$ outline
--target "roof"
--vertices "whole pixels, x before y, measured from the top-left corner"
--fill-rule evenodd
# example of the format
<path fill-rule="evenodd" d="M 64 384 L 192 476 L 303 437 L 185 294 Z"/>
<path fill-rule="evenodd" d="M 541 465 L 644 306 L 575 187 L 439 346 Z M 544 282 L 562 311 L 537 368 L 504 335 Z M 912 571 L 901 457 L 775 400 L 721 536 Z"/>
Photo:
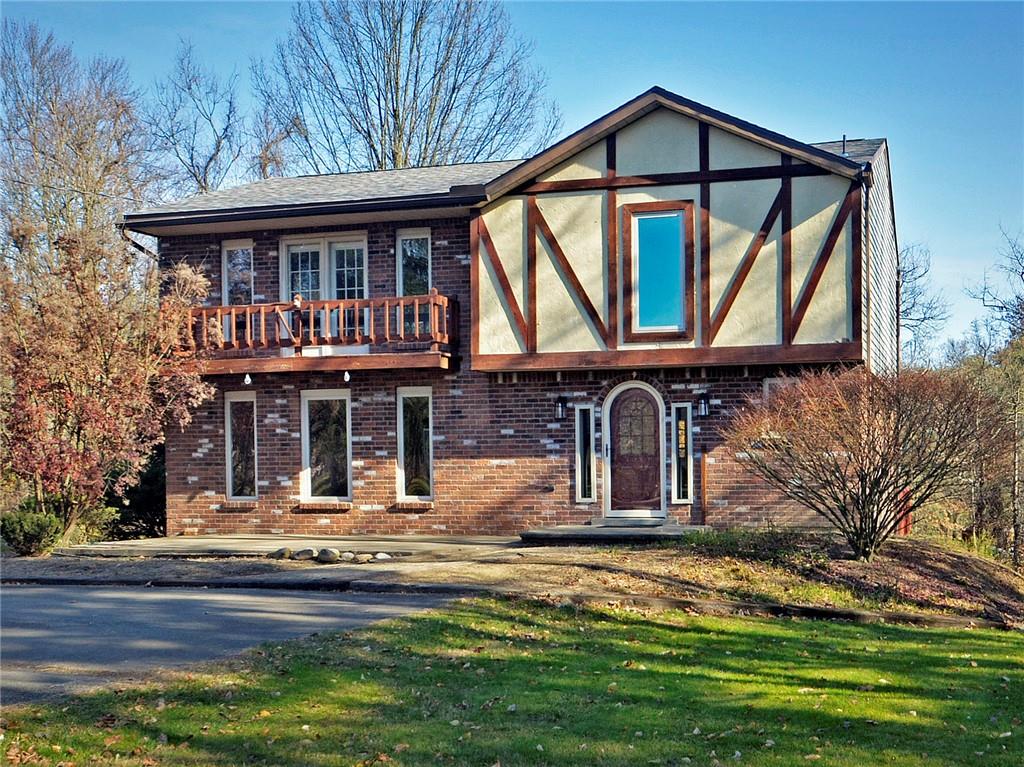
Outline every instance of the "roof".
<path fill-rule="evenodd" d="M 847 157 L 861 164 L 873 162 L 876 156 L 886 142 L 886 138 L 873 138 L 871 139 L 847 139 L 845 142 Z M 842 156 L 844 141 L 838 141 L 818 142 L 810 145 L 831 153 Z"/>
<path fill-rule="evenodd" d="M 269 212 L 280 214 L 283 209 L 304 213 L 344 212 L 348 208 L 366 207 L 369 203 L 405 203 L 426 207 L 473 203 L 483 199 L 483 185 L 522 162 L 518 160 L 501 161 L 409 168 L 404 169 L 270 178 L 128 213 L 124 218 L 126 225 L 154 223 L 172 218 L 188 220 L 211 214 Z M 325 207 L 337 208 L 333 211 L 321 210 Z"/>
<path fill-rule="evenodd" d="M 529 159 L 267 179 L 129 213 L 124 216 L 125 226 L 140 231 L 171 226 L 214 225 L 235 221 L 294 219 L 385 211 L 419 211 L 438 208 L 469 208 L 497 198 L 657 108 L 667 108 L 849 178 L 856 178 L 885 144 L 885 139 L 847 139 L 845 157 L 842 141 L 803 143 L 690 100 L 656 86 Z"/>

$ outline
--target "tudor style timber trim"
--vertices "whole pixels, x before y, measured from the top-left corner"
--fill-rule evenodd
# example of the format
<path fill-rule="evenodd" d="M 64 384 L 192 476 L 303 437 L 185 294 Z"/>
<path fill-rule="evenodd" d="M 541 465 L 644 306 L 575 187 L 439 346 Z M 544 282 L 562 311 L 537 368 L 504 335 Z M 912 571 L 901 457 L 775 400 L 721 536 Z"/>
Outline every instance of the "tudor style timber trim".
<path fill-rule="evenodd" d="M 795 339 L 840 236 L 847 222 L 855 208 L 860 208 L 860 182 L 855 180 L 851 184 L 831 227 L 821 249 L 817 255 L 806 284 L 795 307 L 792 319 L 792 334 Z M 859 289 L 860 243 L 860 236 L 855 231 L 853 241 L 853 276 L 854 300 L 850 303 L 853 314 L 854 339 L 860 340 L 860 321 L 858 317 L 860 309 Z M 857 211 L 857 223 L 861 215 Z"/>
<path fill-rule="evenodd" d="M 700 269 L 701 299 L 700 342 L 705 345 L 710 344 L 711 330 L 710 266 L 711 250 L 710 219 L 710 182 L 705 180 L 700 182 L 701 248 L 701 265 Z M 699 136 L 699 161 L 700 173 L 705 176 L 709 173 L 710 159 L 709 126 L 702 121 L 698 126 Z"/>
<path fill-rule="evenodd" d="M 537 275 L 536 271 L 537 251 L 537 217 L 539 213 L 534 197 L 527 197 L 527 232 L 526 255 L 527 283 L 526 309 L 527 339 L 527 351 L 531 353 L 537 352 Z"/>
<path fill-rule="evenodd" d="M 568 282 L 572 292 L 582 306 L 594 328 L 607 345 L 609 332 L 600 314 L 594 305 L 553 233 L 538 206 L 535 197 L 531 196 L 527 199 L 528 211 L 528 217 L 532 222 L 531 232 L 529 236 L 535 240 L 538 234 L 542 235 L 549 247 L 560 270 Z M 534 316 L 536 310 L 534 301 Z"/>
<path fill-rule="evenodd" d="M 479 244 L 482 243 L 486 252 L 488 260 L 493 269 L 516 328 L 525 344 L 529 344 L 530 334 L 527 323 L 515 295 L 487 227 L 483 215 L 476 218 L 478 228 L 478 248 L 473 260 L 480 258 L 480 252 Z M 474 336 L 478 344 L 479 327 Z M 532 298 L 528 296 L 528 301 Z"/>
<path fill-rule="evenodd" d="M 793 339 L 792 322 L 792 219 L 793 215 L 792 192 L 792 178 L 783 176 L 780 191 L 782 200 L 781 215 L 781 233 L 782 243 L 781 266 L 781 300 L 782 322 L 781 332 L 783 345 L 790 345 Z M 788 155 L 783 154 L 782 159 L 782 166 L 790 166 L 792 158 Z"/>
<path fill-rule="evenodd" d="M 618 255 L 619 249 L 617 193 L 613 187 L 605 192 L 607 239 L 607 280 L 608 332 L 606 336 L 606 342 L 609 349 L 617 349 L 619 336 L 618 301 L 619 292 L 618 267 L 619 259 Z M 616 176 L 617 153 L 616 144 L 616 134 L 613 133 L 606 138 L 606 171 L 609 178 Z"/>
<path fill-rule="evenodd" d="M 622 205 L 623 252 L 622 286 L 623 294 L 623 338 L 626 343 L 637 343 L 667 341 L 688 341 L 694 338 L 695 271 L 694 240 L 694 200 L 675 200 Z M 685 329 L 681 331 L 638 332 L 633 330 L 633 267 L 632 218 L 634 214 L 654 211 L 682 211 L 684 230 L 684 319 Z"/>
<path fill-rule="evenodd" d="M 616 369 L 730 365 L 747 365 L 800 364 L 858 361 L 862 359 L 860 341 L 838 343 L 719 347 L 663 348 L 659 349 L 621 349 L 617 351 L 563 352 L 532 354 L 493 354 L 480 356 L 473 361 L 473 370 L 491 372 L 516 372 L 546 370 L 584 370 L 596 368 Z"/>
<path fill-rule="evenodd" d="M 480 284 L 480 262 L 479 231 L 481 215 L 478 211 L 474 211 L 470 219 L 470 290 L 471 302 L 470 325 L 470 359 L 475 358 L 479 353 L 479 320 L 481 309 L 479 292 Z"/>
<path fill-rule="evenodd" d="M 764 220 L 753 241 L 741 260 L 726 293 L 721 300 L 719 307 L 712 317 L 708 345 L 713 343 L 737 297 L 744 283 L 779 216 L 783 205 L 783 193 L 780 188 Z"/>

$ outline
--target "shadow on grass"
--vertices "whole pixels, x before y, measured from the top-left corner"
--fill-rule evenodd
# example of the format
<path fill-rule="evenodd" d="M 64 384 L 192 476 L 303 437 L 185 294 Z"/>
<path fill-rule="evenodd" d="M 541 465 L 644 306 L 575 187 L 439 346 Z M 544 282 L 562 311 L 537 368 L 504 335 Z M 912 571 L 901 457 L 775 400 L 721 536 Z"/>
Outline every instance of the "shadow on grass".
<path fill-rule="evenodd" d="M 975 762 L 980 751 L 986 765 L 1020 765 L 1023 756 L 1020 715 L 1024 708 L 1024 637 L 1000 632 L 928 630 L 815 622 L 722 619 L 588 609 L 554 609 L 526 602 L 472 601 L 348 634 L 325 634 L 261 649 L 234 663 L 231 672 L 180 679 L 161 689 L 97 693 L 63 705 L 33 707 L 10 724 L 8 742 L 34 747 L 39 731 L 86 762 L 86 755 L 127 764 L 191 765 L 496 764 L 508 765 L 673 764 L 714 764 L 716 759 L 759 765 L 792 765 L 818 753 L 829 765 L 957 765 Z"/>

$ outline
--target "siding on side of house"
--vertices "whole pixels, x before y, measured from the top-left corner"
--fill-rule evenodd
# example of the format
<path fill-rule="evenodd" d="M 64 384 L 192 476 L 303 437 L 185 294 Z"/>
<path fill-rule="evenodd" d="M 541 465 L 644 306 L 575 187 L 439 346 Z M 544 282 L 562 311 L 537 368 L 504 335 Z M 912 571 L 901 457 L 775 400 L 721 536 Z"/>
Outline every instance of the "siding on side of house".
<path fill-rule="evenodd" d="M 888 144 L 883 144 L 872 163 L 874 182 L 868 193 L 867 213 L 863 219 L 866 230 L 867 255 L 864 262 L 868 300 L 864 302 L 866 337 L 866 363 L 872 371 L 878 373 L 892 373 L 897 371 L 899 364 L 898 246 L 893 207 Z"/>

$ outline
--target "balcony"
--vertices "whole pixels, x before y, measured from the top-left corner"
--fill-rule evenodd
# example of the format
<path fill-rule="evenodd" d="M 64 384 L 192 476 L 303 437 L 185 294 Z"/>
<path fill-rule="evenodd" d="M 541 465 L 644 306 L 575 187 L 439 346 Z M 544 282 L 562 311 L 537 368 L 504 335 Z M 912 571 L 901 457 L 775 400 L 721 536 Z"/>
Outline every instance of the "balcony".
<path fill-rule="evenodd" d="M 427 295 L 361 299 L 305 300 L 297 294 L 292 302 L 198 307 L 191 311 L 191 326 L 182 346 L 199 355 L 204 375 L 395 368 L 427 368 L 448 369 L 457 347 L 459 317 L 458 302 L 433 290 Z"/>

